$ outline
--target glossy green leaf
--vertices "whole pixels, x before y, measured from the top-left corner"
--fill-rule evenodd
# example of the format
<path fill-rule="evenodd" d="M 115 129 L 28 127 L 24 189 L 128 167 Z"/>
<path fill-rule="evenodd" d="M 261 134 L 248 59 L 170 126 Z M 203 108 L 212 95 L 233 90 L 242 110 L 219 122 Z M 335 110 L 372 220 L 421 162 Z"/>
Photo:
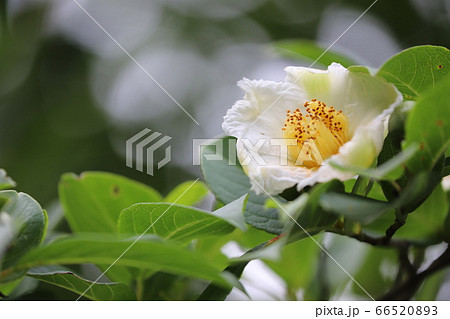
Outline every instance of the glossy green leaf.
<path fill-rule="evenodd" d="M 447 199 L 447 203 L 449 204 L 449 210 L 447 214 L 447 216 L 444 223 L 444 229 L 443 238 L 445 242 L 449 243 L 450 241 L 450 192 L 448 189 L 444 189 Z"/>
<path fill-rule="evenodd" d="M 366 196 L 369 192 L 371 188 L 373 185 L 373 181 L 369 178 L 365 176 L 361 175 L 359 175 L 356 179 L 354 184 L 350 192 L 353 194 L 357 195 Z"/>
<path fill-rule="evenodd" d="M 19 258 L 32 248 L 41 244 L 45 235 L 47 223 L 47 215 L 38 202 L 28 195 L 24 193 L 18 193 L 14 191 L 6 190 L 8 191 L 0 191 L 0 203 L 4 202 L 3 207 L 1 207 L 1 212 L 8 214 L 13 221 L 13 223 L 19 227 L 17 233 L 8 248 L 3 258 L 2 268 L 6 268 L 14 264 L 17 260 Z"/>
<path fill-rule="evenodd" d="M 270 233 L 280 235 L 283 231 L 285 227 L 285 224 L 280 216 L 282 216 L 278 210 L 278 209 L 269 207 L 268 209 L 265 204 L 268 198 L 264 194 L 256 195 L 252 190 L 248 196 L 244 214 L 245 221 L 256 228 L 263 230 Z M 275 197 L 281 201 L 281 198 Z"/>
<path fill-rule="evenodd" d="M 75 232 L 97 232 L 110 233 L 117 232 L 117 222 L 120 212 L 124 209 L 134 204 L 144 202 L 159 202 L 163 200 L 158 192 L 148 186 L 114 174 L 102 172 L 87 172 L 78 176 L 71 174 L 66 174 L 62 176 L 59 186 L 59 193 L 61 202 L 68 222 L 71 228 Z"/>
<path fill-rule="evenodd" d="M 213 238 L 210 237 L 206 237 L 198 239 L 195 244 L 195 249 L 203 253 L 213 260 L 221 261 L 225 264 L 229 261 L 221 252 L 222 248 L 229 243 L 233 242 L 239 245 L 244 250 L 251 250 L 252 248 L 264 243 L 268 242 L 274 238 L 274 235 L 248 225 L 248 230 L 244 231 L 237 228 L 235 231 L 227 235 Z"/>
<path fill-rule="evenodd" d="M 405 147 L 409 147 L 412 145 L 418 145 L 418 150 L 415 155 L 407 164 L 409 169 L 414 172 L 421 170 L 429 170 L 435 166 L 439 159 L 445 152 L 450 144 L 450 74 L 446 79 L 437 84 L 436 88 L 421 97 L 414 106 L 409 115 L 406 124 L 406 140 Z"/>
<path fill-rule="evenodd" d="M 163 201 L 170 203 L 175 203 L 179 205 L 192 206 L 198 203 L 203 200 L 208 193 L 208 189 L 204 183 L 200 181 L 186 181 L 177 186 L 165 197 Z"/>
<path fill-rule="evenodd" d="M 104 172 L 86 172 L 78 176 L 70 173 L 63 175 L 59 184 L 59 194 L 61 203 L 67 220 L 73 232 L 83 232 L 110 233 L 117 232 L 117 221 L 122 210 L 134 204 L 144 202 L 158 202 L 162 201 L 162 197 L 157 191 L 150 187 L 121 176 Z M 112 281 L 129 283 L 135 275 L 132 270 L 122 267 L 115 267 L 108 272 L 108 276 Z"/>
<path fill-rule="evenodd" d="M 278 261 L 281 257 L 282 248 L 286 245 L 287 241 L 286 237 L 284 235 L 280 235 L 276 237 L 255 247 L 244 254 L 238 257 L 230 259 L 230 263 L 233 265 L 239 263 L 253 260 L 257 259 Z"/>
<path fill-rule="evenodd" d="M 395 108 L 394 112 L 390 115 L 388 125 L 388 134 L 385 139 L 383 147 L 385 151 L 386 142 L 390 143 L 389 147 L 391 151 L 392 156 L 383 158 L 382 163 L 386 162 L 388 160 L 394 155 L 401 151 L 402 148 L 401 145 L 404 139 L 405 133 L 405 126 L 406 120 L 410 110 L 414 105 L 415 102 L 409 101 L 410 102 L 405 102 L 401 105 Z"/>
<path fill-rule="evenodd" d="M 307 287 L 314 278 L 317 268 L 318 256 L 321 250 L 319 246 L 311 239 L 310 238 L 296 242 L 282 248 L 281 258 L 277 261 L 268 260 L 264 262 L 286 282 L 288 289 L 291 293 L 295 293 L 298 289 Z"/>
<path fill-rule="evenodd" d="M 409 48 L 403 51 L 389 59 L 379 70 L 378 75 L 384 78 L 395 85 L 402 92 L 406 99 L 417 99 L 424 92 L 428 89 L 434 87 L 450 73 L 450 51 L 443 47 L 427 45 Z"/>
<path fill-rule="evenodd" d="M 320 64 L 327 66 L 334 62 L 339 63 L 345 67 L 357 64 L 355 61 L 348 57 L 337 53 L 330 50 L 326 50 L 327 48 L 319 45 L 315 42 L 307 40 L 286 40 L 272 43 L 272 47 L 274 47 L 276 52 L 281 55 L 291 58 L 303 60 L 311 60 L 311 62 L 315 61 Z"/>
<path fill-rule="evenodd" d="M 249 179 L 243 171 L 236 154 L 236 139 L 228 136 L 218 140 L 213 144 L 201 148 L 201 165 L 203 174 L 206 182 L 216 197 L 222 202 L 226 204 L 230 203 L 247 194 L 248 196 L 244 214 L 245 219 L 248 224 L 271 233 L 278 234 L 282 232 L 284 225 L 279 219 L 277 210 L 273 208 L 265 209 L 265 204 L 267 197 L 262 194 L 257 196 L 250 188 L 251 187 Z M 211 156 L 218 153 L 222 155 L 218 158 L 211 158 Z M 220 148 L 223 152 L 219 152 Z"/>
<path fill-rule="evenodd" d="M 142 296 L 140 296 L 139 300 L 164 301 L 188 301 L 192 300 L 201 292 L 201 288 L 197 281 L 189 278 L 163 272 L 155 272 L 142 284 Z"/>
<path fill-rule="evenodd" d="M 212 191 L 221 202 L 227 204 L 248 193 L 250 189 L 250 183 L 249 179 L 245 174 L 242 169 L 237 158 L 236 151 L 236 139 L 228 136 L 221 139 L 217 140 L 215 144 L 201 147 L 201 168 L 206 182 Z M 220 159 L 207 159 L 216 153 L 220 155 Z M 219 152 L 221 148 L 223 152 Z"/>
<path fill-rule="evenodd" d="M 334 192 L 344 192 L 344 187 L 341 182 L 334 180 L 324 184 L 320 184 L 315 187 L 311 192 L 307 202 L 298 216 L 296 220 L 304 226 L 308 227 L 330 225 L 336 221 L 336 216 L 328 212 L 324 211 L 320 205 L 320 200 L 323 195 L 327 193 Z"/>
<path fill-rule="evenodd" d="M 369 71 L 368 67 L 359 65 L 354 65 L 349 67 L 348 66 L 348 70 L 352 72 L 359 73 L 363 73 L 370 74 L 370 69 Z"/>
<path fill-rule="evenodd" d="M 437 186 L 428 198 L 414 211 L 408 215 L 405 225 L 398 230 L 395 236 L 398 238 L 409 239 L 413 241 L 420 241 L 424 240 L 438 242 L 446 235 L 445 230 L 445 222 L 449 209 L 449 204 L 445 193 L 440 186 Z"/>
<path fill-rule="evenodd" d="M 198 298 L 197 301 L 220 301 L 225 300 L 230 293 L 232 288 L 225 288 L 219 285 L 218 286 L 215 282 L 211 282 L 206 288 Z M 241 277 L 244 270 L 250 261 L 244 261 L 237 263 L 227 267 L 224 271 L 226 271 L 232 274 L 237 278 Z"/>
<path fill-rule="evenodd" d="M 56 265 L 90 263 L 108 266 L 115 263 L 113 267 L 118 266 L 126 266 L 157 271 L 161 270 L 170 273 L 198 278 L 206 280 L 214 280 L 221 285 L 227 286 L 231 284 L 221 274 L 222 265 L 197 252 L 164 242 L 157 238 L 146 236 L 136 241 L 134 238 L 124 239 L 106 235 L 100 236 L 76 235 L 72 237 L 57 240 L 46 246 L 42 246 L 29 252 L 15 265 L 15 269 L 26 269 L 44 265 Z"/>
<path fill-rule="evenodd" d="M 414 143 L 407 148 L 403 151 L 395 155 L 395 156 L 384 162 L 379 166 L 375 168 L 366 169 L 362 169 L 359 167 L 342 166 L 334 162 L 330 161 L 330 165 L 340 170 L 345 171 L 352 172 L 356 174 L 365 176 L 370 178 L 374 180 L 395 180 L 403 173 L 402 166 L 405 163 L 415 155 L 417 151 L 417 147 Z"/>
<path fill-rule="evenodd" d="M 9 176 L 8 177 L 5 170 L 4 169 L 0 169 L 0 190 L 13 188 L 14 186 L 15 188 L 16 184 Z"/>
<path fill-rule="evenodd" d="M 228 222 L 232 225 L 238 228 L 243 231 L 247 231 L 247 225 L 246 225 L 243 213 L 246 203 L 247 195 L 244 195 L 236 200 L 224 206 L 217 210 L 212 213 L 215 216 L 219 217 Z"/>
<path fill-rule="evenodd" d="M 450 157 L 446 157 L 443 170 L 442 173 L 442 177 L 446 177 L 446 176 L 450 175 Z"/>
<path fill-rule="evenodd" d="M 391 181 L 395 180 L 396 185 L 400 187 L 404 187 L 407 181 L 407 177 L 405 173 L 405 169 L 406 165 L 402 164 L 389 173 L 389 177 L 390 181 L 384 181 L 386 180 L 379 181 L 379 185 L 381 185 L 384 195 L 391 201 L 393 201 L 397 195 L 398 191 L 394 185 Z M 383 147 L 377 159 L 378 165 L 384 164 L 395 158 L 395 157 L 400 151 L 400 146 L 396 146 L 392 139 L 398 138 L 393 135 L 399 132 L 390 131 L 386 137 L 384 141 Z M 393 122 L 393 118 L 396 115 L 392 115 L 389 122 L 389 126 Z M 402 128 L 401 137 L 403 139 L 404 132 Z M 413 147 L 412 149 L 416 151 Z"/>
<path fill-rule="evenodd" d="M 446 279 L 447 274 L 445 270 L 442 270 L 433 274 L 425 279 L 422 285 L 414 296 L 414 300 L 419 301 L 436 301 L 437 297 L 443 283 Z"/>
<path fill-rule="evenodd" d="M 269 254 L 271 254 L 270 250 L 270 246 L 272 245 L 277 241 L 273 239 L 258 245 L 249 250 L 239 257 L 231 259 L 231 265 L 227 267 L 224 271 L 234 275 L 236 278 L 240 278 L 245 268 L 249 262 L 255 259 L 262 258 L 268 254 L 267 252 L 269 249 Z M 210 283 L 199 297 L 198 300 L 206 301 L 219 300 L 224 300 L 231 291 L 231 287 L 224 287 L 221 285 L 219 285 L 213 281 Z M 278 251 L 280 247 L 279 246 L 274 249 Z M 244 288 L 240 289 L 245 292 Z"/>
<path fill-rule="evenodd" d="M 340 181 L 334 180 L 324 184 L 319 184 L 314 187 L 309 194 L 304 194 L 294 201 L 287 205 L 285 209 L 297 222 L 290 221 L 287 231 L 289 234 L 289 242 L 291 242 L 309 237 L 321 232 L 328 227 L 334 224 L 338 220 L 338 215 L 324 209 L 321 205 L 320 200 L 323 195 L 327 193 L 334 192 L 339 193 L 344 191 L 344 186 Z"/>
<path fill-rule="evenodd" d="M 368 292 L 375 298 L 385 293 L 386 287 L 389 287 L 394 280 L 392 270 L 396 268 L 397 254 L 394 250 L 388 248 L 378 247 L 367 247 L 368 251 L 367 254 L 359 255 L 357 256 L 363 260 L 359 268 L 354 275 L 355 280 Z M 366 298 L 367 294 L 357 285 L 353 281 L 352 286 L 352 291 L 357 294 Z"/>
<path fill-rule="evenodd" d="M 187 241 L 201 237 L 215 235 L 224 235 L 234 230 L 234 227 L 223 219 L 213 215 L 207 212 L 192 208 L 178 205 L 165 203 L 143 203 L 133 205 L 122 211 L 119 218 L 118 225 L 119 232 L 126 234 L 131 234 L 140 235 L 144 233 L 149 234 L 155 234 L 167 240 Z"/>
<path fill-rule="evenodd" d="M 424 202 L 428 200 L 433 192 L 436 192 L 436 189 L 440 182 L 440 175 L 436 172 L 433 171 L 428 173 L 424 172 L 420 172 L 410 177 L 399 193 L 397 191 L 394 197 L 389 201 L 394 208 L 403 215 L 404 214 L 408 215 L 406 223 L 402 228 L 408 228 L 409 221 L 415 218 L 414 215 L 420 206 L 423 206 Z M 386 214 L 382 215 L 369 225 L 366 225 L 368 229 L 375 231 L 381 234 L 384 233 L 387 228 L 394 223 L 396 216 L 393 212 L 387 212 Z M 425 236 L 415 238 L 409 237 L 414 241 L 421 241 L 425 240 L 429 241 L 430 238 L 438 238 L 442 234 L 436 234 L 430 237 L 429 234 Z M 419 227 L 419 233 L 422 229 L 425 233 L 429 233 L 426 227 L 419 226 L 420 223 L 413 227 Z M 426 215 L 428 219 L 433 217 L 434 212 L 428 212 L 432 215 Z M 384 200 L 383 198 L 379 197 L 378 200 Z M 441 214 L 438 212 L 437 216 Z M 431 226 L 434 223 L 430 223 Z"/>
<path fill-rule="evenodd" d="M 320 203 L 324 209 L 349 218 L 364 224 L 370 223 L 393 208 L 391 204 L 362 196 L 351 194 L 326 193 L 321 196 Z"/>
<path fill-rule="evenodd" d="M 83 297 L 93 300 L 102 301 L 136 300 L 136 297 L 134 293 L 128 285 L 121 283 L 98 283 L 84 279 L 70 271 L 62 269 L 59 267 L 45 266 L 47 267 L 36 267 L 27 271 L 27 276 L 64 288 L 80 295 L 83 294 Z"/>

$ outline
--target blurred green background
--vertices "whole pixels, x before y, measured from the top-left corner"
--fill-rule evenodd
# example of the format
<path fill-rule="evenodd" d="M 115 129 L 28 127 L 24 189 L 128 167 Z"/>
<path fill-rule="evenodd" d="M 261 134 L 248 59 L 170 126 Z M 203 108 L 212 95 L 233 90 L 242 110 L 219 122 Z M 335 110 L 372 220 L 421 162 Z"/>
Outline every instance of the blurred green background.
<path fill-rule="evenodd" d="M 199 168 L 192 166 L 192 138 L 210 138 L 220 135 L 222 118 L 226 112 L 242 95 L 235 83 L 243 77 L 282 80 L 284 66 L 291 64 L 309 65 L 311 61 L 290 61 L 277 56 L 269 47 L 270 42 L 286 39 L 309 39 L 327 47 L 371 4 L 373 0 L 225 0 L 221 1 L 201 0 L 79 0 L 80 4 L 198 121 L 197 125 L 102 31 L 74 1 L 0 0 L 0 165 L 17 181 L 19 190 L 30 194 L 47 207 L 57 198 L 57 182 L 63 173 L 96 170 L 115 172 L 146 183 L 165 193 L 176 184 L 200 174 Z M 450 46 L 450 0 L 379 0 L 367 14 L 334 45 L 333 50 L 347 55 L 362 64 L 377 67 L 390 56 L 407 47 L 423 44 Z M 152 177 L 125 166 L 125 141 L 145 127 L 172 136 L 172 162 Z"/>

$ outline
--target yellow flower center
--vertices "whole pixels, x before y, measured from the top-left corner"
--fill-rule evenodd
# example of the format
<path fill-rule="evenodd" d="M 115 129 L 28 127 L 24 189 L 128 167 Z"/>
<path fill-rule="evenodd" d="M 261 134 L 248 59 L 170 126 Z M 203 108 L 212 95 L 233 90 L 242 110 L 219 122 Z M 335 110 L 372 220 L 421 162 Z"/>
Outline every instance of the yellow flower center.
<path fill-rule="evenodd" d="M 297 145 L 288 146 L 288 161 L 297 165 L 313 169 L 317 169 L 322 164 L 324 160 L 337 153 L 343 144 L 348 141 L 348 118 L 340 111 L 335 110 L 333 106 L 328 106 L 324 103 L 313 98 L 311 101 L 304 104 L 306 111 L 304 114 L 299 109 L 287 111 L 287 118 L 283 128 L 283 138 L 297 140 Z"/>

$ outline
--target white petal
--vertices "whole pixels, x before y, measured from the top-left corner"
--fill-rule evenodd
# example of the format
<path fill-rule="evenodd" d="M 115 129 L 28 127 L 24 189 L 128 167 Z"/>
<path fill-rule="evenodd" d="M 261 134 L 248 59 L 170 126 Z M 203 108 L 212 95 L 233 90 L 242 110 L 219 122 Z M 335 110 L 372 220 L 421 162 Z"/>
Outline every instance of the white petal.
<path fill-rule="evenodd" d="M 349 120 L 349 133 L 351 137 L 354 134 L 358 127 L 368 125 L 377 117 L 377 121 L 385 118 L 392 113 L 395 107 L 401 104 L 403 97 L 393 85 L 389 84 L 381 78 L 373 77 L 368 74 L 360 73 L 352 73 L 348 85 L 346 100 L 344 107 L 344 112 L 347 116 Z"/>
<path fill-rule="evenodd" d="M 303 167 L 280 165 L 280 146 L 270 146 L 270 140 L 265 140 L 264 146 L 260 149 L 258 153 L 262 162 L 254 158 L 245 145 L 242 139 L 238 139 L 236 146 L 237 150 L 237 155 L 245 173 L 249 176 L 253 191 L 258 194 L 268 192 L 271 194 L 277 194 L 283 191 L 283 190 L 291 187 L 298 183 L 298 181 L 307 177 L 312 173 L 310 170 Z"/>
<path fill-rule="evenodd" d="M 291 87 L 289 83 L 270 81 L 252 81 L 247 79 L 243 79 L 237 83 L 245 93 L 244 99 L 237 101 L 233 107 L 229 109 L 225 117 L 222 126 L 226 134 L 239 138 L 248 134 L 262 138 L 268 136 L 275 138 L 282 138 L 282 133 L 281 129 L 286 119 L 286 111 L 289 109 L 294 109 L 304 104 L 306 100 L 298 89 Z"/>
<path fill-rule="evenodd" d="M 303 92 L 308 100 L 316 99 L 328 105 L 333 106 L 338 110 L 342 110 L 345 103 L 346 90 L 348 89 L 349 71 L 337 63 L 333 63 L 329 66 L 327 71 L 301 67 L 288 67 L 284 69 L 287 73 L 286 78 L 286 82 L 293 83 Z"/>
<path fill-rule="evenodd" d="M 265 193 L 274 194 L 278 194 L 287 189 L 297 184 L 299 180 L 302 180 L 306 178 L 311 174 L 310 170 L 298 167 L 267 166 L 260 166 L 249 175 L 252 186 L 252 190 L 257 194 Z"/>
<path fill-rule="evenodd" d="M 445 192 L 446 192 L 450 191 L 450 175 L 449 175 L 447 176 L 446 176 L 442 179 L 441 184 L 442 187 Z"/>

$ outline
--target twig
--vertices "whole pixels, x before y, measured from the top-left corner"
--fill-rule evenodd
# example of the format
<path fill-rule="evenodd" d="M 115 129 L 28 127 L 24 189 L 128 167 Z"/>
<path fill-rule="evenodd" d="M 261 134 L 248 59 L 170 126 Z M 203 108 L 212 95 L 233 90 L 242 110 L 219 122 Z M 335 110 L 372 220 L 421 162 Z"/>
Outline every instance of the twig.
<path fill-rule="evenodd" d="M 405 223 L 405 219 L 400 219 L 396 218 L 395 222 L 386 230 L 386 234 L 384 238 L 383 236 L 383 239 L 388 245 L 390 241 L 391 241 L 393 236 L 399 228 L 400 229 Z"/>
<path fill-rule="evenodd" d="M 446 248 L 448 249 L 428 267 L 428 268 L 421 272 L 415 274 L 411 276 L 401 284 L 395 287 L 394 287 L 378 300 L 409 300 L 416 292 L 419 288 L 422 283 L 427 277 L 440 270 L 446 267 L 450 266 L 450 248 Z"/>
<path fill-rule="evenodd" d="M 349 234 L 342 230 L 334 227 L 324 230 L 330 232 L 340 235 L 349 237 L 357 240 L 361 242 L 367 243 L 373 246 L 387 246 L 401 248 L 406 248 L 410 246 L 412 242 L 401 240 L 396 240 L 389 238 L 389 241 L 386 236 L 382 237 L 373 237 L 364 233 L 353 234 Z"/>

